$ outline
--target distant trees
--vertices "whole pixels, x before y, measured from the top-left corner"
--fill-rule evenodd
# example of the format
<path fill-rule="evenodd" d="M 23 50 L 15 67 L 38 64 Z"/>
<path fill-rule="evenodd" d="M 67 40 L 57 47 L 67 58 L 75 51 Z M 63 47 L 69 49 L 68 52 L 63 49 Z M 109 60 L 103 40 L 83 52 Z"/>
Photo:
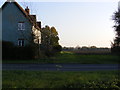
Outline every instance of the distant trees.
<path fill-rule="evenodd" d="M 61 51 L 62 49 L 61 45 L 60 47 L 58 40 L 59 41 L 58 33 L 55 27 L 50 27 L 47 25 L 41 29 L 41 50 L 44 51 L 47 56 L 50 56 L 55 54 L 56 53 Z"/>
<path fill-rule="evenodd" d="M 112 44 L 111 51 L 114 53 L 119 53 L 120 55 L 120 9 L 117 9 L 119 10 L 115 12 L 112 19 L 113 19 L 115 23 L 114 27 L 116 34 L 116 36 L 113 43 Z"/>
<path fill-rule="evenodd" d="M 79 54 L 88 55 L 107 55 L 111 54 L 111 52 L 110 48 L 104 47 L 88 46 L 81 46 L 83 47 L 78 46 L 76 47 L 63 47 L 62 51 L 63 49 L 63 51 L 72 52 Z"/>

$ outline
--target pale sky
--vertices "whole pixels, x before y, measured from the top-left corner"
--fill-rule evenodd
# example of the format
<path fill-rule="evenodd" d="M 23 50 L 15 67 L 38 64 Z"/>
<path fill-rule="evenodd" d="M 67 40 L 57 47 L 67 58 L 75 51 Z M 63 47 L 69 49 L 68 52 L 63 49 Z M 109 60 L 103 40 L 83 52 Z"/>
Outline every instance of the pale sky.
<path fill-rule="evenodd" d="M 51 2 L 56 0 L 53 0 L 50 2 L 41 2 L 37 0 L 38 1 L 30 2 L 19 2 L 19 3 L 23 8 L 27 6 L 30 8 L 31 12 L 31 14 L 35 14 L 37 15 L 37 19 L 41 21 L 42 23 L 42 27 L 46 26 L 44 25 L 54 26 L 57 30 L 59 34 L 60 39 L 59 43 L 63 46 L 75 47 L 79 45 L 80 47 L 83 46 L 89 46 L 106 47 L 110 47 L 111 41 L 113 41 L 115 34 L 114 30 L 112 27 L 114 24 L 113 20 L 112 22 L 112 17 L 113 13 L 117 10 L 118 6 L 118 0 L 114 0 L 114 2 L 111 0 L 103 0 L 105 1 L 99 0 L 88 0 L 90 1 L 86 0 L 84 2 L 79 0 L 79 2 L 71 2 L 73 0 L 67 2 L 61 1 L 63 2 Z M 1 0 L 0 6 L 2 5 L 5 0 Z M 18 1 L 20 0 L 15 0 Z M 91 1 L 93 2 L 90 2 Z"/>

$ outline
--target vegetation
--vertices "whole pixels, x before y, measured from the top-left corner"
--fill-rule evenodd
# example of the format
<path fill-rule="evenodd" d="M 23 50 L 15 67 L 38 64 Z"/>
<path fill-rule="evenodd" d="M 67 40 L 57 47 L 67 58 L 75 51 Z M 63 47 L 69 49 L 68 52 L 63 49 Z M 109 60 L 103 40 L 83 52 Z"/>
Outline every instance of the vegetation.
<path fill-rule="evenodd" d="M 112 52 L 118 54 L 120 54 L 120 9 L 117 9 L 119 10 L 115 12 L 113 18 L 113 19 L 115 23 L 114 28 L 116 32 L 116 36 L 114 40 L 114 43 L 112 43 Z"/>
<path fill-rule="evenodd" d="M 120 59 L 119 59 L 120 57 L 116 55 L 82 55 L 71 52 L 60 52 L 62 53 L 55 55 L 57 56 L 50 57 L 45 59 L 44 57 L 44 59 L 30 60 L 29 61 L 29 62 L 27 61 L 29 60 L 3 60 L 3 63 L 75 63 L 86 64 L 116 64 L 120 63 Z"/>
<path fill-rule="evenodd" d="M 51 27 L 50 29 L 50 27 L 46 25 L 45 27 L 41 29 L 42 34 L 41 32 L 42 36 L 41 34 L 41 50 L 46 54 L 44 55 L 51 56 L 57 53 L 58 51 L 59 53 L 62 49 L 61 45 L 60 47 L 58 40 L 59 41 L 58 33 L 56 29 L 54 28 L 56 27 Z"/>
<path fill-rule="evenodd" d="M 9 42 L 7 42 L 3 41 L 2 44 L 2 58 L 3 60 L 7 59 L 11 60 L 10 59 L 12 60 L 17 59 L 19 60 L 22 59 L 32 59 L 36 56 L 35 52 L 35 48 L 31 46 L 19 47 L 15 46 L 13 43 Z"/>
<path fill-rule="evenodd" d="M 105 88 L 114 88 L 114 90 L 119 90 L 120 88 L 120 80 L 118 76 L 120 72 L 116 71 L 106 71 L 84 72 L 61 72 L 59 71 L 55 72 L 45 71 L 47 72 L 33 71 L 3 71 L 2 84 L 3 88 L 98 88 L 96 89 Z"/>
<path fill-rule="evenodd" d="M 80 47 L 78 46 L 76 47 L 63 47 L 63 51 L 68 51 L 77 53 L 82 54 L 86 55 L 85 54 L 89 55 L 93 54 L 96 55 L 101 54 L 99 55 L 103 54 L 103 55 L 107 54 L 111 54 L 111 49 L 109 48 L 103 47 L 99 47 L 99 48 L 95 46 L 91 46 L 87 47 L 88 46 L 84 46 Z"/>
<path fill-rule="evenodd" d="M 70 52 L 60 52 L 62 53 L 57 55 L 59 56 L 53 57 L 52 56 L 52 61 L 55 63 L 74 63 L 89 64 L 118 64 L 120 62 L 119 57 L 120 56 L 112 55 L 82 55 Z"/>

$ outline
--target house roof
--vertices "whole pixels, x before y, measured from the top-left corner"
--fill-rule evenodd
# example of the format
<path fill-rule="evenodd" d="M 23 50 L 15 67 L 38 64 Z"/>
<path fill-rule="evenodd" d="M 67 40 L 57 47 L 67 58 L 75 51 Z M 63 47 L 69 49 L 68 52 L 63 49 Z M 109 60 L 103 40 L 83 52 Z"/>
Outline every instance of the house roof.
<path fill-rule="evenodd" d="M 34 23 L 36 23 L 36 15 L 29 15 L 29 16 Z"/>
<path fill-rule="evenodd" d="M 7 0 L 2 6 L 1 8 L 4 9 L 5 6 L 9 3 L 14 3 L 18 8 L 26 17 L 27 19 L 28 17 L 28 19 L 37 29 L 41 29 L 40 28 L 37 24 L 36 19 L 36 15 L 29 15 L 18 3 L 14 0 Z"/>

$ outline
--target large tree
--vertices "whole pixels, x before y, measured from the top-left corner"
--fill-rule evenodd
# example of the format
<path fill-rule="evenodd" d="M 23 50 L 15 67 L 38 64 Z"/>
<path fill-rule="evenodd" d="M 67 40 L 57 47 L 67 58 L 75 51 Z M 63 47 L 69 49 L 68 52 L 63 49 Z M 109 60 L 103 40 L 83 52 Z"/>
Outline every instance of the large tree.
<path fill-rule="evenodd" d="M 61 47 L 59 44 L 59 40 L 58 33 L 55 27 L 49 27 L 47 24 L 44 28 L 43 27 L 41 31 L 42 33 L 42 37 L 41 41 L 42 45 L 41 43 L 41 49 L 43 49 L 43 52 L 44 50 L 47 55 L 55 54 L 57 52 L 61 51 L 62 48 Z"/>
<path fill-rule="evenodd" d="M 115 53 L 120 53 L 120 9 L 117 9 L 119 10 L 115 12 L 113 16 L 113 19 L 115 23 L 114 27 L 116 34 L 114 41 L 112 44 L 112 52 Z"/>

